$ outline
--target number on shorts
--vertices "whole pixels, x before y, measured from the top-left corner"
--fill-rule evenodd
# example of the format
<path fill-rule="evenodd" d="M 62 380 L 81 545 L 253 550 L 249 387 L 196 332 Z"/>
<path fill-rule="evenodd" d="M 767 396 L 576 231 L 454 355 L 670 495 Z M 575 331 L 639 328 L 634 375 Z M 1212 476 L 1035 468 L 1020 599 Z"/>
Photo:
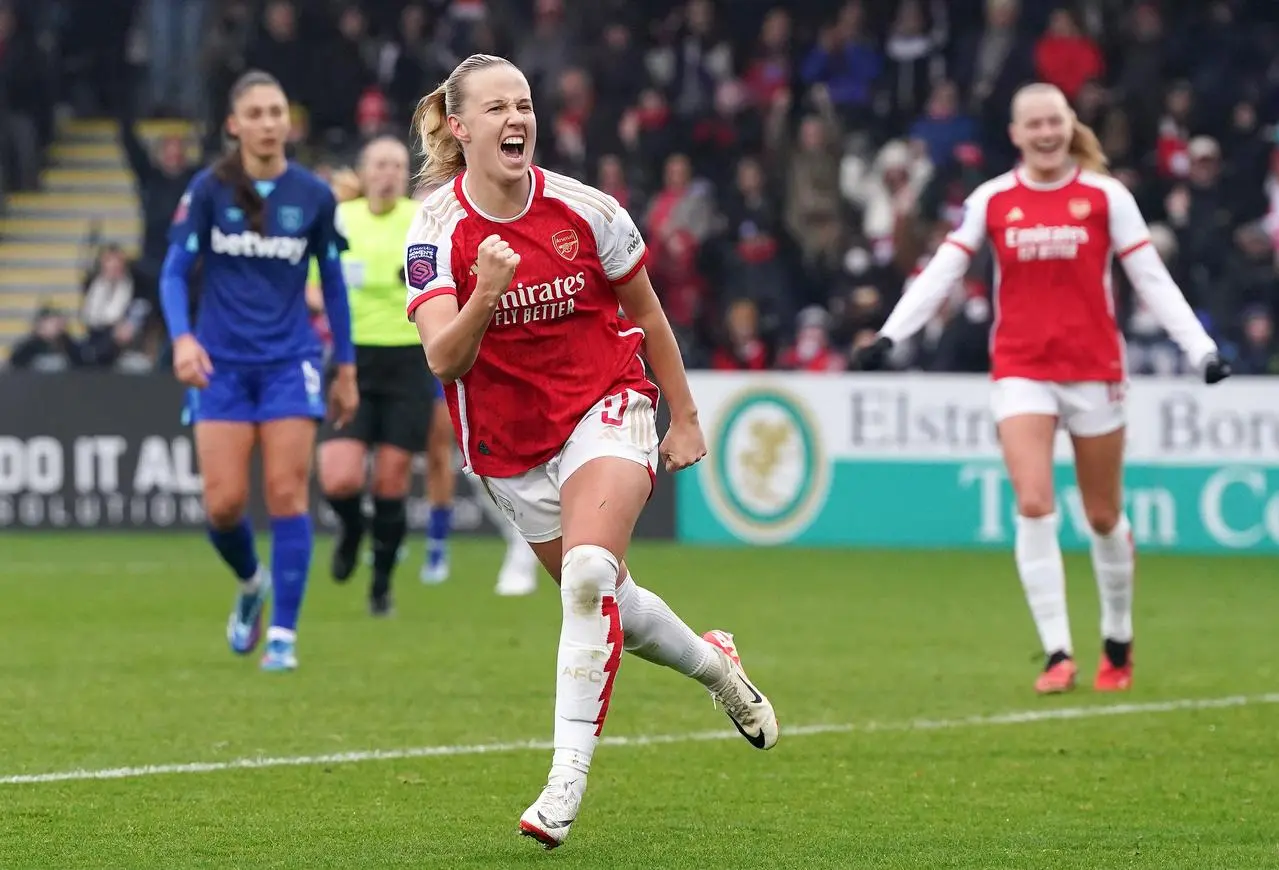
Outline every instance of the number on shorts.
<path fill-rule="evenodd" d="M 310 361 L 302 361 L 301 366 L 304 382 L 304 387 L 308 395 L 313 397 L 320 395 L 322 385 L 320 372 L 317 369 Z"/>
<path fill-rule="evenodd" d="M 1119 404 L 1124 402 L 1126 393 L 1126 384 L 1112 382 L 1107 384 L 1107 398 L 1109 403 L 1114 404 Z"/>
<path fill-rule="evenodd" d="M 604 402 L 604 408 L 601 414 L 601 418 L 604 424 L 611 426 L 619 427 L 623 425 L 625 412 L 629 402 L 629 395 L 626 390 L 618 394 L 605 397 Z"/>

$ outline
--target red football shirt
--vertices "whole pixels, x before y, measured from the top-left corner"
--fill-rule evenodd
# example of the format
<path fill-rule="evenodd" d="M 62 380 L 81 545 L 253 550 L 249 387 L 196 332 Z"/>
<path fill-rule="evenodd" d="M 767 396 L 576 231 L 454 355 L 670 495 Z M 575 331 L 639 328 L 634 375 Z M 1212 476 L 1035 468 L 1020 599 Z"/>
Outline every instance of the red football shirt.
<path fill-rule="evenodd" d="M 1131 194 L 1115 178 L 1077 170 L 1055 185 L 1036 185 L 1013 170 L 978 187 L 968 198 L 963 222 L 946 240 L 972 255 L 989 239 L 996 259 L 995 320 L 991 336 L 992 376 L 1057 381 L 1122 381 L 1125 377 L 1123 344 L 1116 318 L 1111 279 L 1111 258 L 1126 256 L 1149 242 L 1147 227 Z"/>
<path fill-rule="evenodd" d="M 965 201 L 965 217 L 906 290 L 879 333 L 895 342 L 904 341 L 926 325 L 967 270 L 972 256 L 988 239 L 995 254 L 995 322 L 991 332 L 992 378 L 1018 377 L 1053 382 L 1097 381 L 1118 382 L 1125 379 L 1123 343 L 1116 320 L 1111 284 L 1111 263 L 1117 256 L 1136 291 L 1196 368 L 1218 350 L 1150 244 L 1147 226 L 1131 193 L 1113 177 L 1075 170 L 1053 185 L 1034 184 L 1014 170 L 980 185 Z"/>
<path fill-rule="evenodd" d="M 464 174 L 427 196 L 406 240 L 407 315 L 426 300 L 442 294 L 455 294 L 461 308 L 476 288 L 473 270 L 480 242 L 493 233 L 503 237 L 521 257 L 513 280 L 494 313 L 472 369 L 444 388 L 455 432 L 466 466 L 482 477 L 516 476 L 549 460 L 559 452 L 580 420 L 600 400 L 630 388 L 657 402 L 658 395 L 639 356 L 644 332 L 622 316 L 613 286 L 630 280 L 645 263 L 646 247 L 633 220 L 616 199 L 571 178 L 532 167 L 530 199 L 519 216 L 505 221 L 485 214 L 468 198 Z"/>

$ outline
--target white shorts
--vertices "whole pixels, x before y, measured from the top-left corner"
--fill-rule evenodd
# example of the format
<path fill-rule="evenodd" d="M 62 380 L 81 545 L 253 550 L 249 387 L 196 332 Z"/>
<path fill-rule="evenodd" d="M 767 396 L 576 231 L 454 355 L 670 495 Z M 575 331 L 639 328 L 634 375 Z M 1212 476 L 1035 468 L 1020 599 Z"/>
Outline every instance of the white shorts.
<path fill-rule="evenodd" d="M 993 385 L 992 412 L 996 423 L 1014 416 L 1031 414 L 1056 416 L 1067 431 L 1079 437 L 1095 437 L 1111 433 L 1123 427 L 1126 421 L 1125 396 L 1126 384 L 1106 382 L 1070 382 L 1062 383 L 1012 377 L 996 380 Z"/>
<path fill-rule="evenodd" d="M 529 543 L 542 543 L 554 540 L 562 535 L 560 487 L 574 472 L 593 459 L 608 457 L 628 459 L 647 468 L 651 476 L 655 475 L 658 449 L 655 408 L 649 398 L 631 389 L 599 401 L 579 422 L 558 454 L 545 463 L 516 476 L 499 478 L 479 477 L 481 482 L 494 502 Z"/>

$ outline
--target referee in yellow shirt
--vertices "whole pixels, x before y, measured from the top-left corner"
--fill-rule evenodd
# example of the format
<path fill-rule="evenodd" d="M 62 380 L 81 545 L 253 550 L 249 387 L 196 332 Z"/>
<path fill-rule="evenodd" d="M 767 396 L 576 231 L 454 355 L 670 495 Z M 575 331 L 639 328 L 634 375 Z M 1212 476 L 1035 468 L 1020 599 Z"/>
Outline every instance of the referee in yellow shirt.
<path fill-rule="evenodd" d="M 376 617 L 391 613 L 391 579 L 407 528 L 406 503 L 410 488 L 412 455 L 424 451 L 438 387 L 429 370 L 415 326 L 404 316 L 406 291 L 403 275 L 403 242 L 420 204 L 406 196 L 409 182 L 409 151 L 397 138 L 385 137 L 370 141 L 360 154 L 357 169 L 363 195 L 338 205 L 338 222 L 350 247 L 341 257 L 349 292 L 360 401 L 356 419 L 340 430 L 322 430 L 318 467 L 321 488 L 342 526 L 330 562 L 334 579 L 347 581 L 358 563 L 360 545 L 366 530 L 371 538 L 373 574 L 369 608 Z M 373 516 L 366 521 L 361 501 L 367 487 L 373 498 Z M 372 480 L 366 480 L 367 458 L 372 450 Z"/>

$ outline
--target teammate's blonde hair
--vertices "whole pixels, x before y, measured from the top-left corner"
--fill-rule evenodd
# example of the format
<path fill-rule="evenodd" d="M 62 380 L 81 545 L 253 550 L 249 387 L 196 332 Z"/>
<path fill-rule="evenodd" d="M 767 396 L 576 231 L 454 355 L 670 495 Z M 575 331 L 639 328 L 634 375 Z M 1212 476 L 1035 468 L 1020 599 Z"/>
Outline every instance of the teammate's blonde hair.
<path fill-rule="evenodd" d="M 449 129 L 447 118 L 460 112 L 463 100 L 463 88 L 465 80 L 472 73 L 496 65 L 514 66 L 508 60 L 493 55 L 475 54 L 463 60 L 439 86 L 420 100 L 413 115 L 412 128 L 421 139 L 424 161 L 418 173 L 418 181 L 424 185 L 433 185 L 452 179 L 463 171 L 466 165 L 461 143 L 456 140 Z"/>
<path fill-rule="evenodd" d="M 1052 96 L 1060 101 L 1072 125 L 1072 132 L 1068 147 L 1068 152 L 1072 159 L 1084 170 L 1104 174 L 1108 172 L 1108 161 L 1097 135 L 1091 127 L 1078 119 L 1064 94 L 1057 86 L 1046 83 L 1034 83 L 1022 87 L 1015 94 L 1012 102 L 1014 119 L 1017 114 L 1017 106 L 1025 98 L 1033 96 Z"/>
<path fill-rule="evenodd" d="M 1108 159 L 1094 130 L 1088 125 L 1078 120 L 1072 113 L 1072 134 L 1067 151 L 1082 169 L 1096 173 L 1108 174 Z"/>

